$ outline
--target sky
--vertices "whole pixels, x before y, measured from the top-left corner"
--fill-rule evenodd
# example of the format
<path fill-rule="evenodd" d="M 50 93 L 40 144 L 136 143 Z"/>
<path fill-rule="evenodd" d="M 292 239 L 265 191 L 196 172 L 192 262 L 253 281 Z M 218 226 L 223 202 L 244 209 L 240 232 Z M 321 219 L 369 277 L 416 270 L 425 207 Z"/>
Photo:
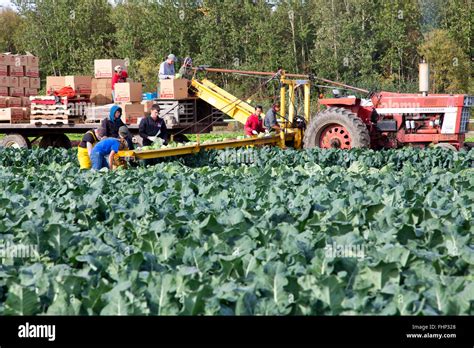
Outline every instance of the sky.
<path fill-rule="evenodd" d="M 9 5 L 11 5 L 11 1 L 9 0 L 0 0 L 0 8 L 3 7 L 14 7 Z"/>

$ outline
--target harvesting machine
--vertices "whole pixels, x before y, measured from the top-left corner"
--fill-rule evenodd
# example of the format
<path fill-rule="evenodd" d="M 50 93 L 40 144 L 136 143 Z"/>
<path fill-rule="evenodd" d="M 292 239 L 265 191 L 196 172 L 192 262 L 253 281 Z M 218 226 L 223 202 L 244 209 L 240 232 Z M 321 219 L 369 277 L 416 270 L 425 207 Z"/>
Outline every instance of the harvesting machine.
<path fill-rule="evenodd" d="M 282 131 L 278 134 L 273 134 L 263 137 L 255 137 L 204 144 L 199 142 L 174 148 L 140 151 L 124 151 L 119 153 L 119 157 L 132 157 L 140 159 L 147 159 L 196 153 L 202 150 L 220 149 L 258 145 L 270 145 L 282 147 L 307 148 L 317 147 L 346 149 L 359 148 L 385 149 L 407 146 L 420 147 L 439 146 L 455 150 L 461 149 L 465 144 L 465 138 L 474 101 L 474 96 L 459 94 L 428 94 L 428 67 L 426 63 L 420 63 L 420 93 L 414 94 L 386 92 L 372 92 L 333 81 L 308 75 L 288 74 L 281 70 L 276 73 L 257 72 L 208 68 L 199 68 L 195 69 L 207 72 L 234 73 L 264 77 L 265 81 L 260 87 L 273 81 L 277 81 L 279 90 L 278 97 L 280 104 L 279 121 Z M 196 79 L 196 73 L 190 83 L 190 93 L 225 114 L 243 124 L 254 111 L 254 106 L 219 87 L 206 78 Z M 322 81 L 336 88 L 354 91 L 366 96 L 362 98 L 353 95 L 341 96 L 335 89 L 333 98 L 319 98 L 317 107 L 319 112 L 311 112 L 311 90 L 316 81 Z M 296 105 L 298 100 L 302 102 L 299 109 Z"/>

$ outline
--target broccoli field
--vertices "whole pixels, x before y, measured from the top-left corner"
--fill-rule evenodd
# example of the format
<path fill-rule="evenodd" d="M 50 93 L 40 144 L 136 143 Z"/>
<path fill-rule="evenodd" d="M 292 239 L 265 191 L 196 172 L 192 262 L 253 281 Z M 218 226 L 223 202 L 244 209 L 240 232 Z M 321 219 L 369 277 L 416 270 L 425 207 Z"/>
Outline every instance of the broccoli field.
<path fill-rule="evenodd" d="M 392 315 L 474 315 L 474 228 L 472 224 L 474 209 L 474 150 L 457 153 L 440 149 L 420 150 L 408 148 L 378 152 L 367 150 L 348 151 L 311 149 L 303 151 L 261 148 L 214 152 L 163 161 L 154 166 L 107 172 L 79 171 L 74 150 L 51 149 L 21 150 L 0 148 L 0 245 L 34 245 L 32 256 L 19 258 L 0 255 L 0 315 L 43 314 L 78 315 L 348 315 L 363 314 Z"/>

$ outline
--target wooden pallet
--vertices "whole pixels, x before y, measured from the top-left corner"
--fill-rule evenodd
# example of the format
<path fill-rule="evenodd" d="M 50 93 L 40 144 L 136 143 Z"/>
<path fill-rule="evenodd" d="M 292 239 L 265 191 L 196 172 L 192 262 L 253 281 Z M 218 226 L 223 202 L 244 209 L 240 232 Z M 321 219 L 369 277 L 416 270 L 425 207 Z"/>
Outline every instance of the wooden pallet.
<path fill-rule="evenodd" d="M 48 116 L 52 115 L 57 116 L 66 116 L 66 117 L 70 115 L 70 110 L 59 109 L 55 110 L 49 110 L 45 109 L 41 110 L 34 110 L 32 107 L 31 114 L 33 115 L 37 115 Z"/>
<path fill-rule="evenodd" d="M 44 119 L 48 120 L 53 119 L 66 119 L 66 120 L 70 118 L 69 115 L 58 114 L 56 115 L 38 114 L 31 114 L 30 119 Z"/>
<path fill-rule="evenodd" d="M 31 107 L 32 109 L 45 110 L 59 110 L 59 109 L 63 110 L 67 110 L 68 106 L 64 104 L 32 104 Z"/>
<path fill-rule="evenodd" d="M 39 125 L 45 124 L 46 125 L 65 124 L 75 123 L 74 122 L 74 121 L 66 119 L 65 120 L 57 119 L 38 119 L 36 120 L 30 120 L 30 124 Z"/>

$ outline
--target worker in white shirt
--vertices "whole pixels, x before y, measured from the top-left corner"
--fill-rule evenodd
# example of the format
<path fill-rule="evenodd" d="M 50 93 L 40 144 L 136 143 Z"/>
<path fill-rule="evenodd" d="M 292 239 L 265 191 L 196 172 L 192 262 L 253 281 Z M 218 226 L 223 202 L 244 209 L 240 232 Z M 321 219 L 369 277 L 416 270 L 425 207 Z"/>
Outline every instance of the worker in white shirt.
<path fill-rule="evenodd" d="M 173 54 L 169 54 L 166 60 L 160 64 L 159 75 L 159 80 L 168 79 L 174 79 L 175 75 L 175 70 L 174 63 L 178 61 L 177 60 L 176 56 Z"/>

